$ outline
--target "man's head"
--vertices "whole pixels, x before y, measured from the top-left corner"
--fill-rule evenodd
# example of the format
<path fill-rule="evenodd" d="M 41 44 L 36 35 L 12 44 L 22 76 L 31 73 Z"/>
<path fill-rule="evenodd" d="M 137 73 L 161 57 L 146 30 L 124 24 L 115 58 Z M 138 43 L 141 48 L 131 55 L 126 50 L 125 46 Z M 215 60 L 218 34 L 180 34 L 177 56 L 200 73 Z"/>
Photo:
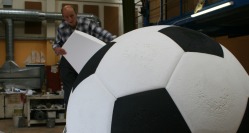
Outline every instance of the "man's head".
<path fill-rule="evenodd" d="M 74 8 L 70 5 L 66 5 L 62 7 L 61 11 L 63 18 L 66 22 L 67 23 L 72 27 L 75 28 L 77 24 L 77 14 Z"/>

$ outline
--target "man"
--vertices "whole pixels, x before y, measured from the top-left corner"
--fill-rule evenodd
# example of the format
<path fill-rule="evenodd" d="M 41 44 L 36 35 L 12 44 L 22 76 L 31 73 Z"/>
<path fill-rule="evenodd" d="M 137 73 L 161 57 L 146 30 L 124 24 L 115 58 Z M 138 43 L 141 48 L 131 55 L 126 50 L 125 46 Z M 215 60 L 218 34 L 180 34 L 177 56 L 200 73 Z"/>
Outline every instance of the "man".
<path fill-rule="evenodd" d="M 74 30 L 78 30 L 84 32 L 88 34 L 96 37 L 105 42 L 110 42 L 113 38 L 112 34 L 100 27 L 94 22 L 86 18 L 79 18 L 77 17 L 77 13 L 71 5 L 66 5 L 62 7 L 61 12 L 64 20 L 59 26 L 57 30 L 57 34 L 53 47 L 54 50 L 57 55 L 65 55 L 66 51 L 62 48 L 63 45 L 69 37 L 74 31 Z M 61 78 L 63 85 L 64 95 L 64 99 L 66 107 L 68 102 L 69 96 L 71 92 L 72 86 L 76 78 L 77 78 L 78 74 L 64 57 L 65 56 L 62 56 L 59 67 L 60 71 Z"/>

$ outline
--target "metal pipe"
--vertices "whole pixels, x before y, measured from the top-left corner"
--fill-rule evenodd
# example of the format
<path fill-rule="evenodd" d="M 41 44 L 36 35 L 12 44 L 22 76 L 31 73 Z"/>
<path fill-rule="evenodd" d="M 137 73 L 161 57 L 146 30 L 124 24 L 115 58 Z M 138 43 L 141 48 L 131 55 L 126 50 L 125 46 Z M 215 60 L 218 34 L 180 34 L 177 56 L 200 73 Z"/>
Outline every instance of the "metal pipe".
<path fill-rule="evenodd" d="M 160 9 L 160 23 L 163 19 L 163 16 L 164 12 L 163 14 L 164 8 L 164 1 L 163 0 L 159 1 L 161 2 Z"/>
<path fill-rule="evenodd" d="M 6 60 L 14 60 L 14 57 L 13 54 L 14 56 L 13 52 L 14 54 L 13 45 L 13 38 L 14 34 L 13 23 L 12 19 L 7 18 L 9 19 L 4 19 L 5 29 L 6 46 Z"/>
<path fill-rule="evenodd" d="M 1 9 L 0 12 L 0 17 L 4 19 L 9 18 L 10 18 L 14 20 L 40 20 L 44 19 L 44 15 L 43 17 L 42 15 L 39 11 L 31 10 L 22 10 L 14 9 L 16 10 L 10 9 L 12 10 L 8 9 Z"/>
<path fill-rule="evenodd" d="M 26 21 L 26 20 L 30 21 L 34 21 L 51 20 L 63 20 L 62 15 L 61 13 L 53 12 L 43 12 L 35 10 L 30 10 L 12 9 L 0 9 L 0 19 L 12 18 L 11 19 L 13 20 Z M 85 14 L 78 14 L 78 17 L 85 17 L 90 19 L 96 22 L 101 26 L 101 24 L 100 19 L 96 16 L 92 14 L 87 14 L 83 13 Z"/>

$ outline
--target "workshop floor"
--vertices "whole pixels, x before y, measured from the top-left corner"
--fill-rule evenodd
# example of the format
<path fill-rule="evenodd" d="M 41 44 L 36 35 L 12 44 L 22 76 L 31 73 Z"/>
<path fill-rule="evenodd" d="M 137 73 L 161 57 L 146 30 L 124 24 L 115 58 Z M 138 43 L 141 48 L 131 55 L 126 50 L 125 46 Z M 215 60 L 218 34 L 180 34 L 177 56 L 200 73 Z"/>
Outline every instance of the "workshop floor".
<path fill-rule="evenodd" d="M 64 128 L 65 124 L 56 124 L 54 127 L 50 128 L 45 125 L 47 124 L 43 124 L 35 125 L 37 124 L 32 125 L 29 127 L 23 127 L 19 128 L 14 126 L 14 124 L 13 119 L 0 119 L 0 133 L 62 133 L 62 132 Z"/>

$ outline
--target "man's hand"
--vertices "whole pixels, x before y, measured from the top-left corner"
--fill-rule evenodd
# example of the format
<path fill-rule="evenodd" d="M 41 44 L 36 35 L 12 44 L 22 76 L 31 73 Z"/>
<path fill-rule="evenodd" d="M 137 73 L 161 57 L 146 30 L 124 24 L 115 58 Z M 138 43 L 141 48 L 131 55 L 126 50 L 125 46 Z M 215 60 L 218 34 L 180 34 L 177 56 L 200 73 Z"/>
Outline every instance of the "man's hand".
<path fill-rule="evenodd" d="M 58 55 L 65 55 L 66 53 L 66 52 L 63 48 L 59 47 L 55 47 L 57 48 L 54 48 L 55 53 Z"/>

